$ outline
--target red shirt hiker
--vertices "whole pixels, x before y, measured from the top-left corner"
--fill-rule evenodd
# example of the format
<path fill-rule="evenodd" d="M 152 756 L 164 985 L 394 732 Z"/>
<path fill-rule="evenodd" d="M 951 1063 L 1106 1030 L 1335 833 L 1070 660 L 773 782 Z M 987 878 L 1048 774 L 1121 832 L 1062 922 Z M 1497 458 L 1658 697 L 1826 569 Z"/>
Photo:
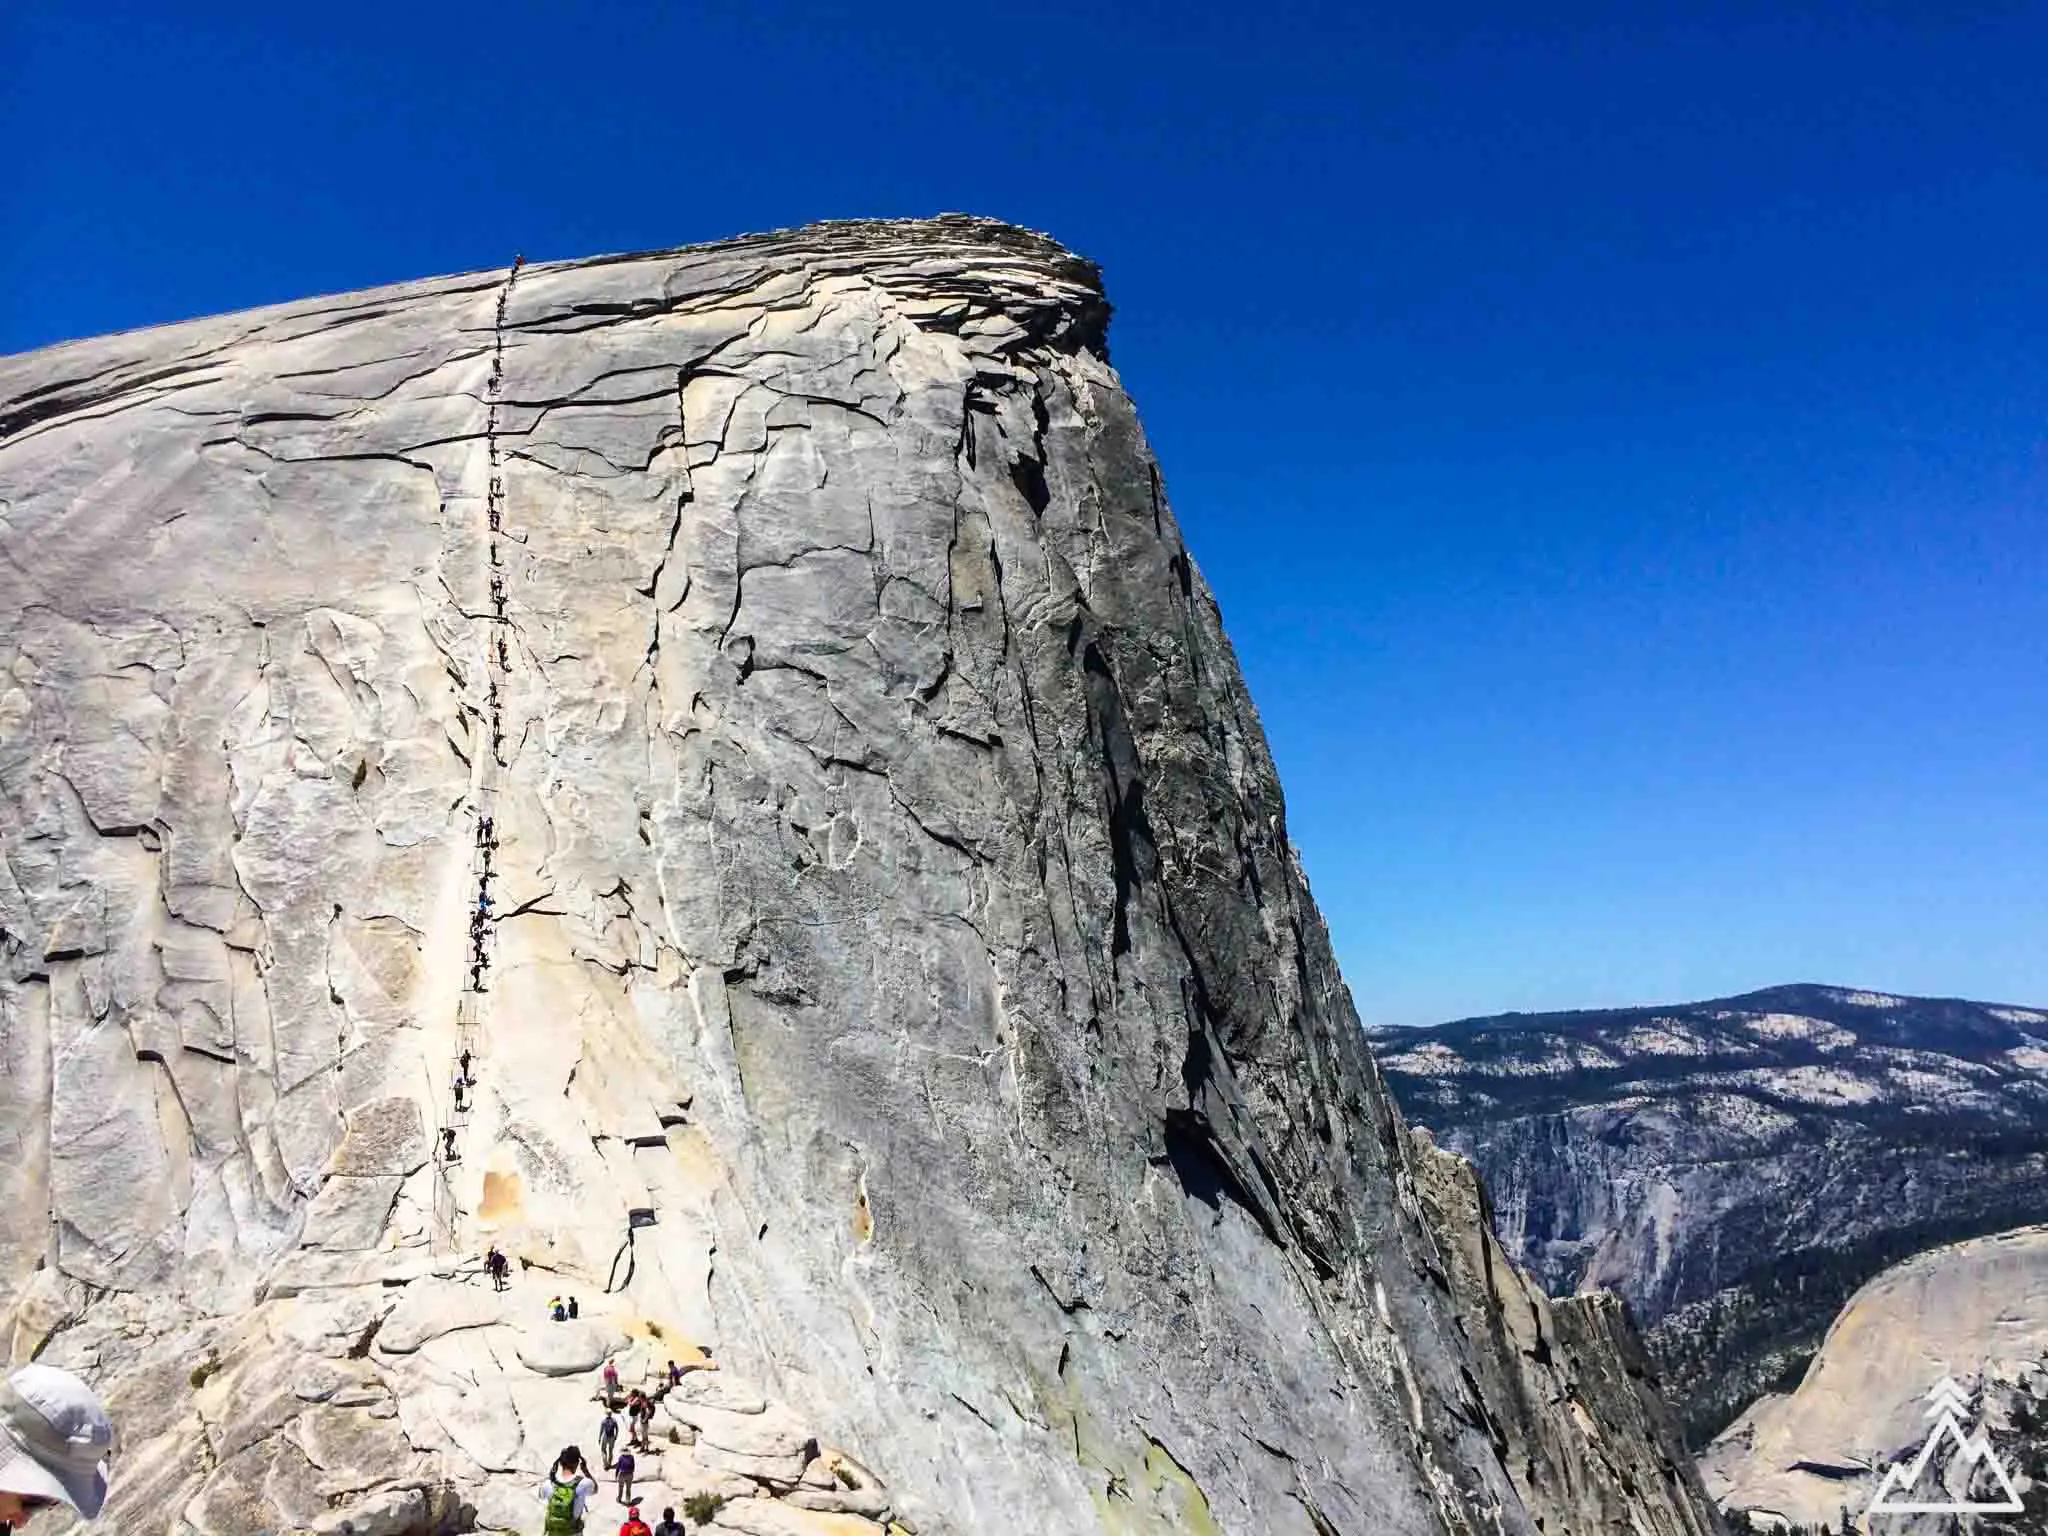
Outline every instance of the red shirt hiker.
<path fill-rule="evenodd" d="M 620 1527 L 619 1536 L 652 1536 L 651 1530 L 640 1517 L 637 1505 L 632 1507 L 626 1520 Z"/>

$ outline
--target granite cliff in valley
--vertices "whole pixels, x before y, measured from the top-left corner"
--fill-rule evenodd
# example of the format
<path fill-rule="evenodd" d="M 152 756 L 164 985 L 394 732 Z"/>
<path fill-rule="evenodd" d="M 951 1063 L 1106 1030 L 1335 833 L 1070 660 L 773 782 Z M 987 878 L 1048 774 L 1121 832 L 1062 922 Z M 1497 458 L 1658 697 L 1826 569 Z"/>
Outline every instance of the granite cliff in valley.
<path fill-rule="evenodd" d="M 2048 1012 L 2028 1007 L 1905 997 L 1862 989 L 1800 985 L 1697 1004 L 1476 1019 L 1424 1029 L 1374 1031 L 1380 1062 L 1409 1115 L 1476 1160 L 1490 1188 L 1499 1238 L 1554 1293 L 1611 1286 L 1628 1299 L 1693 1444 L 1702 1444 L 1760 1394 L 1796 1384 L 1838 1310 L 1863 1283 L 1931 1246 L 2002 1232 L 2048 1215 Z"/>

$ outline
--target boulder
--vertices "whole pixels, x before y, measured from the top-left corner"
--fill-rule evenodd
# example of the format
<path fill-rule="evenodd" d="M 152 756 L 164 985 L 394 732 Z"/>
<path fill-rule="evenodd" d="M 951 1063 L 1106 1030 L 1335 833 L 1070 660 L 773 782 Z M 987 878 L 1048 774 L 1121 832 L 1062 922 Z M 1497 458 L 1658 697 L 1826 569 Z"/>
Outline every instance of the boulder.
<path fill-rule="evenodd" d="M 407 1287 L 376 1335 L 376 1349 L 385 1354 L 413 1353 L 431 1340 L 461 1329 L 489 1326 L 503 1321 L 507 1310 L 503 1298 L 485 1287 L 421 1280 Z"/>
<path fill-rule="evenodd" d="M 532 1371 L 549 1376 L 565 1376 L 597 1371 L 605 1362 L 626 1348 L 627 1336 L 615 1326 L 593 1320 L 586 1319 L 570 1322 L 556 1323 L 546 1320 L 521 1326 L 516 1349 L 518 1361 Z"/>

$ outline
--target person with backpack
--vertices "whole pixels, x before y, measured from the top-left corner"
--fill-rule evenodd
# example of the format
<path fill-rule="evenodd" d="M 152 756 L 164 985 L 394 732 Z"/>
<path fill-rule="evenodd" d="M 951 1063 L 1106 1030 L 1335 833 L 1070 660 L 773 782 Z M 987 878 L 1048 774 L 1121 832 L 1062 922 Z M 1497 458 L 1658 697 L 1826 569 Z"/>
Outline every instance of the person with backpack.
<path fill-rule="evenodd" d="M 636 1465 L 635 1458 L 631 1450 L 620 1452 L 614 1464 L 614 1469 L 618 1482 L 618 1499 L 621 1504 L 632 1504 L 632 1486 Z"/>
<path fill-rule="evenodd" d="M 596 1481 L 588 1475 L 579 1447 L 571 1445 L 563 1449 L 546 1482 L 541 1485 L 539 1496 L 545 1507 L 543 1536 L 577 1536 L 584 1531 L 589 1500 L 598 1492 Z"/>
<path fill-rule="evenodd" d="M 628 1516 L 619 1529 L 619 1536 L 654 1536 L 649 1528 L 641 1518 L 638 1503 L 629 1506 Z"/>
<path fill-rule="evenodd" d="M 604 1466 L 608 1470 L 612 1469 L 619 1428 L 618 1420 L 608 1407 L 599 1427 L 600 1451 Z"/>
<path fill-rule="evenodd" d="M 664 1507 L 662 1520 L 653 1530 L 652 1536 L 687 1536 L 685 1529 L 676 1518 L 676 1510 L 672 1507 Z"/>

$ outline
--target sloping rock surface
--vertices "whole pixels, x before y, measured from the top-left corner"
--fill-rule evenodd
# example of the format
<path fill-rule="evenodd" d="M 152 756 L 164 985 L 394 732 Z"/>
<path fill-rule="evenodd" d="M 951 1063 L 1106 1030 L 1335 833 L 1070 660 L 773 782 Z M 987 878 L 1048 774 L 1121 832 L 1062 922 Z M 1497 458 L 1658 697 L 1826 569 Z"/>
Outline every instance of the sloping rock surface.
<path fill-rule="evenodd" d="M 1286 836 L 1280 792 L 1251 704 L 1105 349 L 1107 309 L 1094 269 L 1042 237 L 973 219 L 821 226 L 705 248 L 453 277 L 66 346 L 0 363 L 0 1140 L 0 1286 L 13 1295 L 12 1350 L 83 1369 L 110 1391 L 129 1444 L 104 1530 L 230 1534 L 263 1517 L 317 1530 L 530 1529 L 536 1479 L 566 1441 L 593 1451 L 605 1355 L 626 1388 L 717 1366 L 722 1387 L 666 1400 L 639 1468 L 653 1504 L 715 1494 L 728 1530 L 1369 1533 L 1703 1531 L 1711 1518 L 1611 1311 L 1551 1307 L 1504 1262 L 1463 1165 L 1405 1131 L 1376 1073 Z M 490 1243 L 514 1260 L 503 1292 L 478 1271 Z"/>
<path fill-rule="evenodd" d="M 2037 1218 L 2048 1202 L 2048 1011 L 1803 984 L 1699 1004 L 1475 1019 L 1426 1029 L 1374 1031 L 1375 1050 L 1403 1109 L 1481 1167 L 1507 1249 L 1554 1293 L 1611 1286 L 1628 1300 L 1691 1440 L 1700 1445 L 1762 1391 L 1793 1383 L 1833 1317 L 1857 1287 L 1910 1255 L 1942 1243 L 1999 1232 Z"/>
<path fill-rule="evenodd" d="M 1843 1510 L 1860 1517 L 1872 1502 L 1886 1467 L 1917 1455 L 1930 1433 L 1928 1393 L 1946 1377 L 1971 1394 L 1967 1431 L 1982 1430 L 2038 1519 L 2040 1453 L 2048 1448 L 2038 1411 L 2048 1392 L 2048 1227 L 2037 1226 L 1932 1250 L 1894 1267 L 1858 1290 L 1829 1327 L 1823 1345 L 1794 1391 L 1762 1397 L 1712 1443 L 1701 1460 L 1707 1485 L 1723 1506 L 1772 1522 L 1839 1526 Z M 1880 1516 L 1885 1529 L 1951 1530 L 1951 1516 L 1929 1517 L 1915 1525 L 1899 1515 Z M 1943 1495 L 1927 1483 L 1904 1502 L 1934 1502 Z M 1983 1491 L 1958 1486 L 1948 1494 L 1992 1502 Z M 1929 1468 L 1947 1468 L 1946 1455 Z"/>

